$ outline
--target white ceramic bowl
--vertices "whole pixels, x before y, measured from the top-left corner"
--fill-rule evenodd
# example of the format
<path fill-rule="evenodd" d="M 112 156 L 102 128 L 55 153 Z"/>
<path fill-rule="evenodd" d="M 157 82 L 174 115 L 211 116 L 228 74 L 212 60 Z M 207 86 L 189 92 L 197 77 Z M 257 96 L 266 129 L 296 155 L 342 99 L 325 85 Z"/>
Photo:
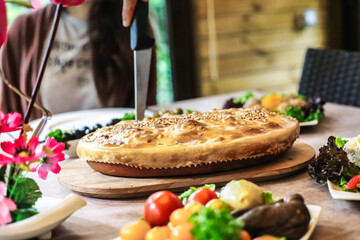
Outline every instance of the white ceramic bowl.
<path fill-rule="evenodd" d="M 70 195 L 63 199 L 60 199 L 48 197 L 43 197 L 39 199 L 36 203 L 35 207 L 40 213 L 22 221 L 5 225 L 0 227 L 0 239 L 12 240 L 27 239 L 38 237 L 41 239 L 51 239 L 51 231 L 58 226 L 64 221 L 73 213 L 82 207 L 86 205 L 86 201 L 80 197 L 71 193 Z"/>
<path fill-rule="evenodd" d="M 71 158 L 76 158 L 78 157 L 76 151 L 77 146 L 80 139 L 74 139 L 76 140 L 72 140 L 68 141 L 68 143 L 70 146 L 68 150 L 64 150 L 63 152 Z"/>

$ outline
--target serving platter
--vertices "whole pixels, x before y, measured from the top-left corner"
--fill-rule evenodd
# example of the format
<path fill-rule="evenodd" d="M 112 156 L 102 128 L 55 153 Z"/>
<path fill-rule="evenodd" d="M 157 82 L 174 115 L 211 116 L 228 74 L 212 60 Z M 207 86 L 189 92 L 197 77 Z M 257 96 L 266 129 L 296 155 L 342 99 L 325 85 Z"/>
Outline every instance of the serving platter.
<path fill-rule="evenodd" d="M 312 120 L 314 121 L 303 122 L 299 122 L 300 127 L 313 126 L 314 126 L 318 125 L 319 121 L 317 120 Z"/>
<path fill-rule="evenodd" d="M 147 196 L 153 192 L 166 189 L 171 191 L 178 192 L 185 190 L 190 186 L 198 186 L 211 183 L 221 186 L 234 179 L 246 179 L 250 181 L 257 182 L 284 177 L 293 174 L 306 167 L 308 163 L 315 155 L 315 150 L 309 145 L 296 140 L 293 147 L 276 159 L 270 162 L 250 167 L 229 171 L 224 171 L 210 174 L 192 175 L 194 176 L 171 177 L 145 178 L 141 176 L 136 178 L 132 177 L 118 177 L 101 174 L 89 167 L 86 161 L 78 159 L 73 160 L 63 166 L 61 171 L 58 175 L 59 183 L 75 192 L 86 196 L 98 198 L 129 198 L 143 196 Z"/>
<path fill-rule="evenodd" d="M 331 181 L 327 180 L 327 184 L 329 189 L 330 195 L 333 197 L 331 198 L 338 199 L 347 200 L 360 201 L 360 193 L 348 192 L 342 191 L 341 188 L 332 183 Z"/>
<path fill-rule="evenodd" d="M 307 209 L 308 208 L 310 215 L 310 220 L 307 232 L 304 234 L 305 235 L 298 240 L 309 240 L 316 226 L 320 216 L 321 211 L 321 207 L 317 205 L 306 205 Z M 111 240 L 121 240 L 120 236 L 116 238 Z"/>
<path fill-rule="evenodd" d="M 134 112 L 134 108 L 102 108 L 98 109 L 83 110 L 63 113 L 53 115 L 52 117 L 44 128 L 44 129 L 39 138 L 43 140 L 48 133 L 57 129 L 66 130 L 80 129 L 86 126 L 91 127 L 98 123 L 103 125 L 107 123 L 114 118 L 119 118 L 123 117 L 126 113 L 130 113 Z M 37 119 L 29 123 L 33 128 L 37 126 L 41 119 Z M 145 114 L 147 116 L 152 116 L 153 112 L 146 109 Z"/>

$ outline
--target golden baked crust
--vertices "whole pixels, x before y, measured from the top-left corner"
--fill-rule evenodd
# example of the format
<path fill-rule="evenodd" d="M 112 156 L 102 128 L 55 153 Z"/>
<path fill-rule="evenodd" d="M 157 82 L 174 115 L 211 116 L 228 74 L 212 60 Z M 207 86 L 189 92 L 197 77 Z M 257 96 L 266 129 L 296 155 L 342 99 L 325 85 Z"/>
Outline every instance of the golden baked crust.
<path fill-rule="evenodd" d="M 218 163 L 278 154 L 290 147 L 299 135 L 300 128 L 297 119 L 273 113 L 261 108 L 253 109 L 224 109 L 203 113 L 195 113 L 184 115 L 165 115 L 159 118 L 151 119 L 145 119 L 141 121 L 124 121 L 114 126 L 102 128 L 82 138 L 78 144 L 77 151 L 80 158 L 89 161 L 105 163 L 119 164 L 140 169 L 166 169 L 202 166 L 206 164 Z"/>

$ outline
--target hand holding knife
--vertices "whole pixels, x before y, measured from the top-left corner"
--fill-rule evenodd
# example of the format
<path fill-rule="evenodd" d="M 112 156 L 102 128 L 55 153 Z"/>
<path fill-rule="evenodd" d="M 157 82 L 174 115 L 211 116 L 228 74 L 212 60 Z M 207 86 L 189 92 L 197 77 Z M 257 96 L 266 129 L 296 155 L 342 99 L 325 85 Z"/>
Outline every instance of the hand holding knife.
<path fill-rule="evenodd" d="M 137 1 L 131 26 L 130 32 L 131 44 L 131 48 L 134 52 L 134 60 L 135 102 L 135 112 L 136 120 L 141 120 L 144 118 L 144 114 L 146 106 L 149 79 L 151 59 L 152 49 L 155 40 L 148 35 L 148 2 Z"/>

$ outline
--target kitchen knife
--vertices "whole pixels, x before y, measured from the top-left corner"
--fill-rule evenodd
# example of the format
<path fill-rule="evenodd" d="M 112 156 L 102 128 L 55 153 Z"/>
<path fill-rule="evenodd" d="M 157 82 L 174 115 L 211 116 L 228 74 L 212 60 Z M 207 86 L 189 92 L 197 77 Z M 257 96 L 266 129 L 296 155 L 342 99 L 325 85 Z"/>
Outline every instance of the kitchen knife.
<path fill-rule="evenodd" d="M 148 35 L 148 2 L 143 2 L 142 0 L 138 0 L 135 8 L 134 15 L 131 26 L 130 31 L 131 44 L 131 48 L 134 52 L 134 76 L 135 98 L 135 114 L 136 120 L 141 120 L 144 118 L 144 114 L 146 106 L 149 79 L 151 59 L 152 50 L 155 40 Z"/>

